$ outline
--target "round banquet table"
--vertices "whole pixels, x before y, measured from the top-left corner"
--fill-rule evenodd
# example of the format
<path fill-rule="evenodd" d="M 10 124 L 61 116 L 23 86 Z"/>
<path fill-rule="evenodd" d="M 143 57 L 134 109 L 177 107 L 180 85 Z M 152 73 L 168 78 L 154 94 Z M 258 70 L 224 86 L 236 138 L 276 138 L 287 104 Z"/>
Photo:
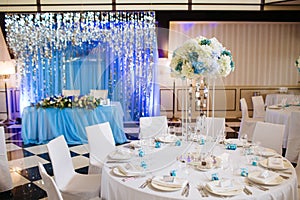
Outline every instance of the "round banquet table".
<path fill-rule="evenodd" d="M 249 161 L 254 155 L 249 155 L 245 156 L 243 153 L 243 148 L 238 148 L 235 150 L 226 150 L 225 145 L 221 144 L 216 145 L 213 151 L 213 154 L 220 157 L 227 157 L 228 161 L 223 163 L 221 167 L 206 171 L 201 171 L 189 165 L 184 165 L 176 159 L 180 155 L 189 155 L 188 152 L 201 151 L 202 147 L 203 146 L 195 143 L 189 143 L 183 142 L 179 148 L 171 144 L 163 145 L 163 147 L 153 153 L 148 153 L 149 158 L 144 158 L 149 165 L 149 169 L 145 176 L 131 177 L 126 177 L 118 176 L 113 171 L 114 167 L 119 163 L 106 163 L 102 171 L 101 198 L 107 200 L 145 200 L 180 199 L 204 199 L 198 190 L 198 185 L 203 185 L 211 181 L 212 174 L 217 173 L 220 179 L 230 179 L 236 181 L 242 185 L 246 185 L 245 180 L 247 178 L 240 176 L 240 168 L 247 168 L 250 173 L 257 170 L 261 171 L 265 170 L 260 165 L 256 166 L 252 166 Z M 297 179 L 294 168 L 291 165 L 288 170 L 292 173 L 288 179 L 284 179 L 281 184 L 274 186 L 264 186 L 270 189 L 267 191 L 263 191 L 255 187 L 246 186 L 252 193 L 252 195 L 246 195 L 245 191 L 233 196 L 224 198 L 228 199 L 241 199 L 288 200 L 298 200 L 297 183 Z M 181 195 L 183 189 L 175 191 L 163 191 L 156 189 L 149 183 L 144 189 L 139 188 L 146 180 L 152 177 L 157 176 L 169 175 L 171 170 L 176 170 L 176 177 L 188 180 L 190 187 L 189 197 L 186 197 Z M 209 197 L 205 199 L 221 199 L 225 196 L 219 196 L 209 193 Z M 134 156 L 133 160 L 139 161 L 138 156 Z M 263 157 L 258 158 L 265 159 Z"/>
<path fill-rule="evenodd" d="M 293 106 L 285 107 L 284 109 L 280 108 L 274 107 L 269 106 L 266 110 L 265 121 L 266 122 L 285 125 L 285 128 L 283 142 L 283 148 L 287 148 L 287 142 L 290 128 L 294 125 L 290 123 L 290 120 L 291 112 L 300 112 L 300 106 Z"/>

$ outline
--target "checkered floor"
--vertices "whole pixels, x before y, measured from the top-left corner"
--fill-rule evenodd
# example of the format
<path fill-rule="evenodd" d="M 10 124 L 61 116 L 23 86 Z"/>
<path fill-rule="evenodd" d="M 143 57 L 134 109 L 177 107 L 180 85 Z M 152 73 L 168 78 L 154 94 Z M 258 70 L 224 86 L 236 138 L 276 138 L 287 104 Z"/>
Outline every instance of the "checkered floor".
<path fill-rule="evenodd" d="M 47 150 L 46 145 L 30 145 L 24 146 L 21 134 L 21 125 L 12 125 L 5 128 L 5 133 L 7 152 L 11 174 L 14 186 L 14 187 L 11 191 L 0 193 L 0 200 L 7 200 L 11 199 L 18 200 L 24 200 L 47 199 L 47 195 L 40 177 L 37 166 L 38 162 L 42 163 L 50 175 L 53 176 L 52 166 L 49 157 Z M 70 146 L 69 147 L 74 167 L 77 172 L 86 174 L 88 172 L 89 152 L 87 144 Z M 240 123 L 239 119 L 226 119 L 226 127 L 227 137 L 232 138 L 237 137 Z M 133 139 L 137 136 L 138 127 L 125 124 L 125 132 L 129 139 Z"/>

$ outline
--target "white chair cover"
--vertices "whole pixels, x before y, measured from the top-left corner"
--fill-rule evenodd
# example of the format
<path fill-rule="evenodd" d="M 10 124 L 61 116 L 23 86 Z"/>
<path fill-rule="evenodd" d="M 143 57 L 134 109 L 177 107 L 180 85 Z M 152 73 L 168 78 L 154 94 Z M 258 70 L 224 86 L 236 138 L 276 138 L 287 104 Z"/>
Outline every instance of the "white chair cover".
<path fill-rule="evenodd" d="M 215 118 L 209 117 L 206 118 L 207 128 L 207 135 L 210 136 L 214 136 L 223 135 L 225 131 L 225 118 L 213 117 Z M 211 126 L 215 125 L 214 126 L 214 127 Z"/>
<path fill-rule="evenodd" d="M 101 174 L 102 169 L 103 165 L 105 159 L 109 153 L 115 150 L 115 142 L 111 128 L 109 122 L 104 122 L 106 123 L 98 124 L 94 125 L 85 127 L 87 135 L 89 146 L 89 174 Z"/>
<path fill-rule="evenodd" d="M 166 134 L 167 132 L 168 126 L 167 117 L 165 116 L 157 116 L 155 117 L 141 117 L 140 120 L 140 133 L 139 138 L 142 139 L 148 139 L 160 134 Z"/>
<path fill-rule="evenodd" d="M 38 165 L 39 171 L 41 176 L 44 183 L 45 188 L 47 193 L 47 198 L 53 200 L 63 200 L 62 196 L 55 182 L 52 177 L 49 176 L 45 169 L 43 165 L 39 162 Z"/>
<path fill-rule="evenodd" d="M 239 131 L 239 138 L 243 137 L 243 136 L 247 135 L 248 141 L 252 141 L 253 133 L 255 127 L 257 122 L 259 121 L 263 121 L 264 120 L 254 119 L 249 117 L 248 111 L 248 107 L 245 99 L 241 97 L 240 102 L 242 113 L 242 118 Z"/>
<path fill-rule="evenodd" d="M 5 136 L 4 127 L 1 126 L 0 129 L 0 192 L 2 192 L 10 190 L 13 188 L 12 178 L 11 177 L 8 163 L 6 146 L 5 141 Z"/>
<path fill-rule="evenodd" d="M 265 111 L 266 113 L 265 108 L 264 101 L 262 96 L 252 96 L 253 112 L 253 119 L 258 119 L 263 121 L 265 117 Z"/>
<path fill-rule="evenodd" d="M 62 90 L 62 95 L 65 96 L 79 96 L 80 94 L 80 90 Z"/>
<path fill-rule="evenodd" d="M 260 142 L 263 147 L 271 148 L 281 155 L 282 153 L 282 148 L 283 138 L 285 126 L 286 125 L 268 123 L 264 122 L 257 122 L 254 130 L 253 137 L 253 142 Z"/>
<path fill-rule="evenodd" d="M 298 182 L 298 191 L 300 187 L 300 156 L 298 156 L 297 165 L 295 168 Z"/>
<path fill-rule="evenodd" d="M 75 172 L 69 150 L 66 142 L 63 135 L 50 141 L 47 145 L 48 150 L 52 165 L 55 181 L 59 189 L 62 194 L 64 200 L 70 199 L 75 200 L 81 200 L 90 199 L 95 197 L 99 197 L 100 193 L 101 177 L 97 174 L 88 175 L 82 174 Z"/>
<path fill-rule="evenodd" d="M 296 163 L 298 160 L 299 155 L 300 151 L 300 112 L 292 112 L 290 118 L 290 127 L 288 136 L 287 147 L 286 155 L 285 157 L 291 162 Z"/>
<path fill-rule="evenodd" d="M 104 100 L 106 100 L 108 96 L 108 90 L 95 90 L 91 89 L 90 91 L 90 95 L 96 98 L 100 98 Z"/>

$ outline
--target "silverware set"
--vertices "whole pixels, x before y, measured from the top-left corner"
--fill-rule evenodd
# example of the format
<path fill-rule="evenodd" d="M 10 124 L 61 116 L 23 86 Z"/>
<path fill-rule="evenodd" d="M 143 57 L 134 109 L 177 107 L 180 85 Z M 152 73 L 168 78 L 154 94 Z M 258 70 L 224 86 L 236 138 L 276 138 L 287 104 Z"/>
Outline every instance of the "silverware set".
<path fill-rule="evenodd" d="M 152 176 L 152 178 L 148 178 L 143 184 L 138 187 L 142 189 L 148 186 L 151 182 L 153 178 Z"/>
<path fill-rule="evenodd" d="M 183 189 L 182 193 L 180 194 L 183 196 L 188 197 L 190 188 L 189 182 L 188 182 Z"/>
<path fill-rule="evenodd" d="M 245 181 L 247 182 L 245 183 L 251 187 L 257 187 L 255 188 L 259 189 L 263 191 L 266 191 L 270 189 L 262 186 L 249 181 Z"/>
<path fill-rule="evenodd" d="M 209 197 L 209 196 L 208 192 L 203 188 L 205 187 L 201 185 L 200 184 L 197 188 L 200 193 L 202 197 Z"/>
<path fill-rule="evenodd" d="M 252 193 L 245 185 L 243 189 L 244 193 L 246 193 L 248 195 L 252 195 Z"/>

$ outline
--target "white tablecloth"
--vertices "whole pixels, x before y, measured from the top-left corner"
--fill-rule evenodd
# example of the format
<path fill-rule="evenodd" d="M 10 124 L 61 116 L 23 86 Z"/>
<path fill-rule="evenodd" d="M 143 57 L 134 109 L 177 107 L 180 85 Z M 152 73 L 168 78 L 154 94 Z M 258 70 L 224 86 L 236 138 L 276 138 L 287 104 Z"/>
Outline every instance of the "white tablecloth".
<path fill-rule="evenodd" d="M 300 106 L 288 106 L 290 107 L 286 107 L 283 109 L 272 109 L 268 108 L 266 109 L 265 122 L 275 123 L 277 124 L 281 124 L 285 125 L 285 129 L 283 141 L 283 148 L 286 148 L 287 146 L 287 141 L 290 127 L 294 125 L 290 123 L 290 120 L 291 112 L 300 112 Z"/>
<path fill-rule="evenodd" d="M 267 106 L 281 104 L 282 99 L 286 98 L 287 99 L 286 103 L 289 104 L 294 103 L 295 99 L 296 96 L 300 101 L 300 95 L 288 94 L 267 94 L 266 96 L 265 105 Z"/>
<path fill-rule="evenodd" d="M 162 151 L 162 153 L 158 153 L 150 159 L 151 166 L 162 164 L 163 165 L 171 160 L 172 160 L 171 164 L 160 169 L 147 174 L 146 177 L 140 177 L 128 179 L 116 176 L 112 173 L 112 169 L 107 166 L 104 167 L 102 174 L 101 197 L 106 200 L 155 200 L 178 199 L 203 199 L 203 198 L 197 189 L 197 185 L 206 183 L 210 181 L 212 173 L 218 173 L 220 178 L 229 178 L 237 181 L 244 185 L 245 178 L 240 175 L 240 167 L 247 167 L 250 172 L 261 168 L 262 167 L 249 165 L 248 162 L 247 157 L 243 155 L 241 149 L 234 150 L 225 150 L 224 145 L 217 145 L 214 150 L 214 155 L 223 155 L 224 152 L 229 154 L 229 159 L 227 167 L 221 168 L 214 169 L 210 171 L 200 171 L 193 168 L 192 167 L 182 168 L 180 162 L 175 160 L 179 151 L 177 151 L 175 146 L 166 147 Z M 281 184 L 276 186 L 270 186 L 268 191 L 262 191 L 254 187 L 246 187 L 251 190 L 253 194 L 248 196 L 244 192 L 229 198 L 230 199 L 241 199 L 288 200 L 298 200 L 297 195 L 297 180 L 294 168 L 291 168 L 292 176 Z M 188 197 L 181 196 L 182 189 L 171 192 L 161 191 L 154 189 L 151 185 L 143 189 L 139 188 L 140 185 L 146 181 L 149 177 L 168 175 L 172 169 L 177 169 L 177 177 L 186 178 L 190 184 L 190 193 Z M 201 146 L 197 144 L 194 144 L 188 148 L 193 151 Z M 222 199 L 223 197 L 216 196 L 211 194 L 207 199 Z M 167 155 L 171 152 L 174 152 L 174 154 Z M 109 164 L 113 166 L 117 164 Z M 168 147 L 170 149 L 165 151 Z M 185 148 L 181 148 L 183 151 Z"/>

